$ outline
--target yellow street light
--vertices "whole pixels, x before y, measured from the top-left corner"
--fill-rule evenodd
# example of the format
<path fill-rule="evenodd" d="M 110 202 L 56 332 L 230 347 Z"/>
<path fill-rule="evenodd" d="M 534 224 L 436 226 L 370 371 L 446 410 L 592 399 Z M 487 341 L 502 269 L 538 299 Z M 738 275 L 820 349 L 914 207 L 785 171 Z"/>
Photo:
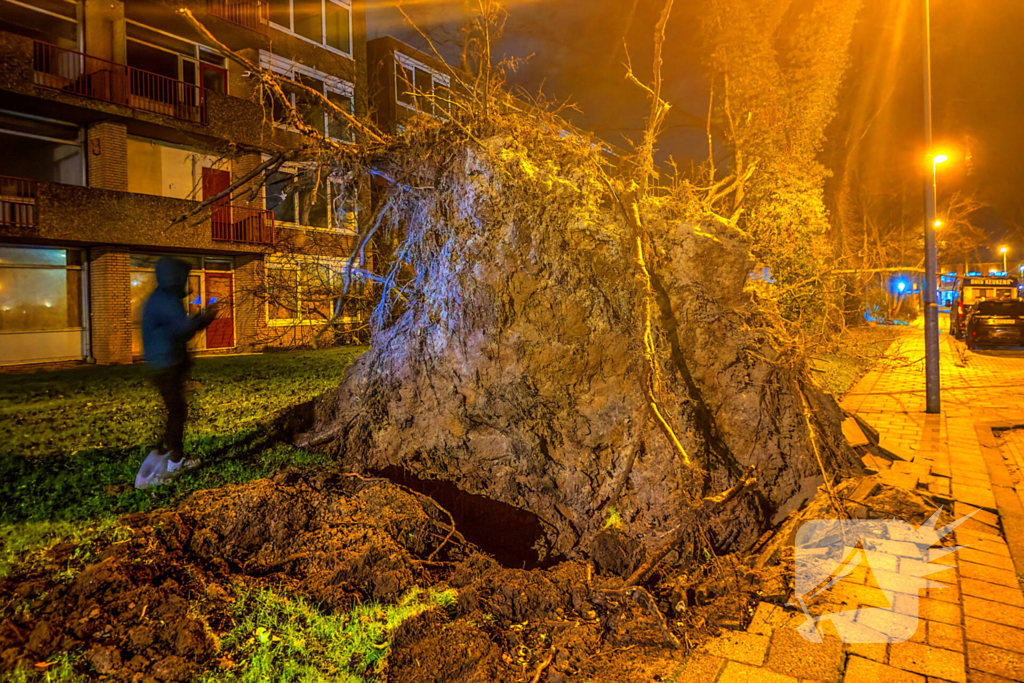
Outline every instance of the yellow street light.
<path fill-rule="evenodd" d="M 1006 255 L 1008 250 L 1006 246 L 1000 247 L 1000 252 L 1003 256 L 1003 266 L 1004 264 L 1003 272 L 1005 273 L 1007 269 L 1007 257 Z"/>
<path fill-rule="evenodd" d="M 944 154 L 937 154 L 933 159 L 933 164 L 940 164 L 945 162 L 949 159 L 948 155 Z"/>
<path fill-rule="evenodd" d="M 943 224 L 941 220 L 936 220 L 934 223 L 935 228 L 940 228 L 942 225 Z"/>

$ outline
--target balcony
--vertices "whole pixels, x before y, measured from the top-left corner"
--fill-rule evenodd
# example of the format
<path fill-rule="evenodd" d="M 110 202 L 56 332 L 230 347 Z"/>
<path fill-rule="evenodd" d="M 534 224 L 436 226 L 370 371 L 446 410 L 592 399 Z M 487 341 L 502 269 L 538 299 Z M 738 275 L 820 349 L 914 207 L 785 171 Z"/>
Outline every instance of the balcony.
<path fill-rule="evenodd" d="M 38 185 L 36 181 L 19 178 L 0 176 L 0 226 L 9 227 L 37 227 L 37 219 L 36 202 L 38 195 Z"/>
<path fill-rule="evenodd" d="M 268 210 L 223 204 L 214 206 L 211 213 L 211 236 L 213 241 L 225 241 L 239 243 L 274 246 L 275 240 L 274 211 Z"/>
<path fill-rule="evenodd" d="M 172 117 L 178 119 L 203 124 L 207 123 L 206 90 L 202 87 L 132 67 L 101 59 L 34 40 L 33 63 L 35 85 Z"/>
<path fill-rule="evenodd" d="M 267 33 L 269 25 L 269 2 L 265 0 L 207 0 L 207 12 L 212 15 L 257 32 Z"/>

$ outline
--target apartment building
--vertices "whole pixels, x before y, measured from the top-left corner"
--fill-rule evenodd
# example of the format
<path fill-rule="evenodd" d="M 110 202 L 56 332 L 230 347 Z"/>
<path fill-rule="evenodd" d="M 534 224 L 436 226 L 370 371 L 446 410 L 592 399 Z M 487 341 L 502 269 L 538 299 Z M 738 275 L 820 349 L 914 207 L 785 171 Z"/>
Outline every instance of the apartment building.
<path fill-rule="evenodd" d="M 359 195 L 328 178 L 309 189 L 294 185 L 302 164 L 282 164 L 263 182 L 254 181 L 197 213 L 195 209 L 262 165 L 272 154 L 298 146 L 298 132 L 280 122 L 279 108 L 255 99 L 253 80 L 219 45 L 292 80 L 320 91 L 336 105 L 361 116 L 367 113 L 366 19 L 362 0 L 0 0 L 0 364 L 87 360 L 103 363 L 129 363 L 142 353 L 138 323 L 142 303 L 155 286 L 153 265 L 165 253 L 187 259 L 193 266 L 188 304 L 193 310 L 213 301 L 221 303 L 220 316 L 194 343 L 197 353 L 231 353 L 306 343 L 331 320 L 327 340 L 362 326 L 358 312 L 347 302 L 323 300 L 323 292 L 340 274 L 352 248 Z M 353 140 L 346 123 L 298 94 L 290 94 L 310 126 L 342 144 Z M 216 39 L 212 41 L 176 10 L 186 6 Z"/>

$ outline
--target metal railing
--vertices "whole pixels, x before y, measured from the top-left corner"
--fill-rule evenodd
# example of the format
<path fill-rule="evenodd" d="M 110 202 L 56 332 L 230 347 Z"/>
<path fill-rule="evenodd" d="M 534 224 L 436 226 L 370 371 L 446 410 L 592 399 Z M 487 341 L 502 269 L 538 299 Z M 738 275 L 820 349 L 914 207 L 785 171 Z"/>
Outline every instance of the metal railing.
<path fill-rule="evenodd" d="M 263 33 L 267 32 L 269 25 L 269 2 L 265 0 L 207 0 L 207 9 L 208 13 L 249 29 Z"/>
<path fill-rule="evenodd" d="M 269 210 L 224 204 L 214 206 L 211 211 L 211 221 L 212 239 L 216 241 L 229 241 L 243 243 L 267 245 L 275 245 L 275 228 L 273 211 Z"/>
<path fill-rule="evenodd" d="M 40 42 L 34 41 L 34 82 L 39 86 L 152 112 L 199 123 L 206 123 L 206 92 L 203 87 L 143 70 Z"/>
<path fill-rule="evenodd" d="M 38 194 L 38 183 L 34 180 L 12 177 L 0 176 L 0 225 L 16 227 L 37 227 L 37 215 L 36 202 Z"/>

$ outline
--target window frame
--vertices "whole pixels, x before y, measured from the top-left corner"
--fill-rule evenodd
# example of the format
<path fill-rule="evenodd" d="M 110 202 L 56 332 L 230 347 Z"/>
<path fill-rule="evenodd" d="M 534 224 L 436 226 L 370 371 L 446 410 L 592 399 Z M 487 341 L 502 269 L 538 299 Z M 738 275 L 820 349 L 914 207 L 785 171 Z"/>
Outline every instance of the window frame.
<path fill-rule="evenodd" d="M 451 115 L 451 107 L 450 102 L 447 110 L 442 110 L 439 114 L 435 106 L 438 83 L 452 94 L 451 76 L 429 66 L 403 53 L 395 51 L 393 71 L 394 83 L 394 99 L 399 107 L 439 119 L 443 119 Z M 415 81 L 416 69 L 431 74 L 431 90 L 429 94 L 431 105 L 431 111 L 424 111 L 419 104 L 419 96 Z M 412 74 L 412 79 L 409 84 L 413 89 L 405 94 L 411 94 L 415 104 L 411 105 L 401 99 L 403 92 L 400 88 L 407 78 L 400 74 L 400 69 Z"/>
<path fill-rule="evenodd" d="M 329 227 L 323 228 L 275 218 L 277 227 L 314 232 L 323 232 L 342 235 L 357 236 L 359 230 L 345 227 L 345 223 L 339 223 L 335 228 L 335 209 L 336 187 L 341 184 L 329 177 L 323 180 L 325 188 L 325 199 L 327 207 L 327 223 Z M 314 166 L 294 162 L 290 162 L 281 165 L 277 172 L 290 175 L 293 177 Z M 358 220 L 358 201 L 356 201 L 351 222 L 357 224 Z M 264 210 L 272 210 L 267 204 L 267 195 L 266 186 L 263 187 Z M 295 208 L 295 218 L 299 218 L 299 205 L 297 200 L 294 204 Z M 263 160 L 267 161 L 268 157 L 264 156 Z"/>
<path fill-rule="evenodd" d="M 321 85 L 321 94 L 327 97 L 330 92 L 348 97 L 350 102 L 350 114 L 355 115 L 355 88 L 352 82 L 264 50 L 260 50 L 260 66 L 301 85 L 309 85 L 300 81 L 299 77 L 318 81 Z M 330 135 L 331 116 L 327 107 L 324 107 L 323 136 L 327 139 L 345 144 L 354 144 L 354 134 L 349 138 L 336 138 Z M 294 127 L 286 123 L 274 121 L 273 126 L 291 132 L 298 132 Z M 297 102 L 295 93 L 286 93 L 292 108 L 296 107 Z"/>
<path fill-rule="evenodd" d="M 289 26 L 284 26 L 275 22 L 271 19 L 269 23 L 271 27 L 283 32 L 298 39 L 323 48 L 350 59 L 354 59 L 353 20 L 352 0 L 320 0 L 321 34 L 321 43 L 300 34 L 294 29 L 295 23 L 295 0 L 287 0 L 288 4 Z M 348 9 L 348 19 L 349 23 L 348 30 L 348 51 L 344 51 L 327 44 L 326 7 L 327 3 Z"/>
<path fill-rule="evenodd" d="M 349 258 L 333 257 L 321 257 L 297 254 L 276 254 L 268 257 L 265 263 L 266 278 L 269 283 L 270 270 L 289 271 L 295 273 L 295 295 L 297 318 L 270 318 L 270 303 L 269 291 L 264 303 L 265 320 L 268 327 L 280 327 L 305 326 L 330 323 L 330 318 L 314 318 L 306 315 L 305 310 L 307 301 L 303 298 L 303 266 L 309 265 L 318 266 L 326 265 L 340 282 L 349 262 Z M 335 323 L 363 322 L 361 317 L 341 316 L 336 319 Z M 333 282 L 330 286 L 336 286 Z"/>
<path fill-rule="evenodd" d="M 0 123 L 0 133 L 16 136 L 79 147 L 79 169 L 81 181 L 80 187 L 88 186 L 85 137 L 84 129 L 80 127 L 57 120 L 11 112 L 0 109 L 0 113 L 13 114 L 18 118 L 23 118 L 32 121 L 42 121 L 68 127 L 77 131 L 77 137 L 75 141 L 21 131 L 14 130 L 4 127 Z"/>
<path fill-rule="evenodd" d="M 87 249 L 72 247 L 55 247 L 51 245 L 15 244 L 4 242 L 0 246 L 9 248 L 40 249 L 69 252 L 73 251 L 79 253 L 79 263 L 75 265 L 16 263 L 0 263 L 0 268 L 7 269 L 36 270 L 54 270 L 75 271 L 79 272 L 79 299 L 78 304 L 79 326 L 50 329 L 0 330 L 0 335 L 11 334 L 24 334 L 58 332 L 80 332 L 88 329 L 89 316 L 88 299 L 88 287 Z"/>
<path fill-rule="evenodd" d="M 84 7 L 84 3 L 80 0 L 60 0 L 69 5 L 73 5 L 75 9 L 75 19 L 72 20 L 65 16 L 50 11 L 20 0 L 2 0 L 13 5 L 65 21 L 72 22 L 76 25 L 75 38 L 75 46 L 73 51 L 82 51 L 84 47 L 84 23 L 83 19 Z"/>

